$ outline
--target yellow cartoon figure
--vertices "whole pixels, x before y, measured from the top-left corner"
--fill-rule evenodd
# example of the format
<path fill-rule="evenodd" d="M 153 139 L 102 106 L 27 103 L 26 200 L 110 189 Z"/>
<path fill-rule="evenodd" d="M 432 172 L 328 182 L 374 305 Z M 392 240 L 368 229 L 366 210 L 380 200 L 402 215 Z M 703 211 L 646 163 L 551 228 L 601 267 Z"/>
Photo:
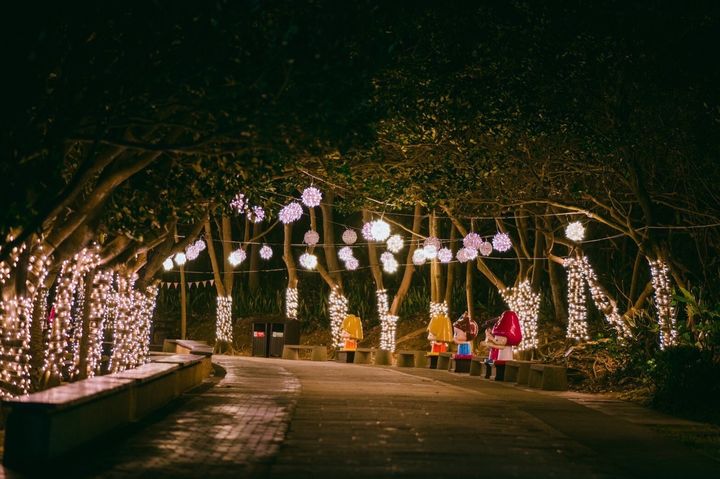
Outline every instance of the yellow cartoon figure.
<path fill-rule="evenodd" d="M 363 330 L 361 320 L 359 317 L 351 314 L 346 316 L 341 326 L 341 337 L 344 342 L 342 350 L 345 351 L 355 351 L 357 348 L 359 340 L 363 339 Z"/>

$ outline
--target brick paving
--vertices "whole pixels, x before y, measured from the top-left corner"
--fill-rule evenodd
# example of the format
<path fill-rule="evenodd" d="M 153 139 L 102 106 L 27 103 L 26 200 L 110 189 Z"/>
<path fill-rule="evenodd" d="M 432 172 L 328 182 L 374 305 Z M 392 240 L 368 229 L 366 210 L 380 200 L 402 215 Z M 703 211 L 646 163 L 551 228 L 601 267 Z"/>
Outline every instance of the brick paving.
<path fill-rule="evenodd" d="M 650 426 L 664 422 L 679 425 L 684 422 L 621 402 L 572 393 L 545 393 L 442 371 L 317 362 L 216 356 L 213 360 L 226 370 L 226 376 L 213 380 L 121 434 L 108 447 L 80 452 L 72 467 L 64 467 L 62 477 L 132 478 L 279 478 L 490 477 L 620 478 L 625 477 L 719 477 L 720 464 L 655 433 Z"/>

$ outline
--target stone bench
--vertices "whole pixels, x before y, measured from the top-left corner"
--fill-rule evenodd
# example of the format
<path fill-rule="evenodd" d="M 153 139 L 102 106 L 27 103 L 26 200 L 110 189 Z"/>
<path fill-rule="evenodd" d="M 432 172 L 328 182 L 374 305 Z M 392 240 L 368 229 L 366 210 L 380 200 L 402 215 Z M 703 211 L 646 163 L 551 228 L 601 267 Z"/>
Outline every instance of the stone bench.
<path fill-rule="evenodd" d="M 282 359 L 295 360 L 300 360 L 300 351 L 310 351 L 310 359 L 313 361 L 327 361 L 327 349 L 325 346 L 297 345 L 283 345 Z"/>
<path fill-rule="evenodd" d="M 527 385 L 529 380 L 530 366 L 533 364 L 538 364 L 538 361 L 508 360 L 505 364 L 505 376 L 504 381 L 509 382 L 514 382 L 523 385 Z"/>
<path fill-rule="evenodd" d="M 486 363 L 487 357 L 473 356 L 471 360 L 470 368 L 469 373 L 470 376 L 484 376 L 489 377 L 488 371 L 491 369 L 491 365 Z"/>
<path fill-rule="evenodd" d="M 130 379 L 103 377 L 96 377 L 67 384 L 4 402 L 10 409 L 6 424 L 4 454 L 3 463 L 9 467 L 23 469 L 39 467 L 51 460 L 63 456 L 79 446 L 107 433 L 116 428 L 130 422 L 131 391 L 134 381 Z"/>
<path fill-rule="evenodd" d="M 168 352 L 184 354 L 191 354 L 211 356 L 213 353 L 213 348 L 203 341 L 175 339 L 165 339 L 163 345 L 163 352 Z"/>
<path fill-rule="evenodd" d="M 439 353 L 437 363 L 437 370 L 450 370 L 452 361 L 453 353 L 447 352 Z"/>
<path fill-rule="evenodd" d="M 532 388 L 539 388 L 544 390 L 561 391 L 567 390 L 567 368 L 560 366 L 545 364 L 531 364 L 529 372 L 528 385 Z"/>
<path fill-rule="evenodd" d="M 355 354 L 353 362 L 356 364 L 372 364 L 373 354 L 375 354 L 376 350 L 371 348 L 358 348 L 355 352 Z"/>
<path fill-rule="evenodd" d="M 382 366 L 390 366 L 392 363 L 392 353 L 388 350 L 377 349 L 375 353 L 374 358 L 374 364 Z"/>
<path fill-rule="evenodd" d="M 408 350 L 401 350 L 396 352 L 397 356 L 396 367 L 425 367 L 423 366 L 416 366 L 417 362 L 417 357 L 420 356 L 424 360 L 424 352 L 420 351 Z"/>
<path fill-rule="evenodd" d="M 168 356 L 164 355 L 156 356 L 151 356 L 151 362 L 156 363 L 174 364 L 178 366 L 176 373 L 176 384 L 175 395 L 178 396 L 183 392 L 202 383 L 203 379 L 208 376 L 212 370 L 212 365 L 210 357 L 187 354 L 177 354 Z"/>
<path fill-rule="evenodd" d="M 169 363 L 151 362 L 134 369 L 112 374 L 104 377 L 129 380 L 133 381 L 133 386 L 130 390 L 130 407 L 129 416 L 131 421 L 135 421 L 166 404 L 176 397 L 181 392 L 177 384 L 180 365 L 176 363 Z"/>

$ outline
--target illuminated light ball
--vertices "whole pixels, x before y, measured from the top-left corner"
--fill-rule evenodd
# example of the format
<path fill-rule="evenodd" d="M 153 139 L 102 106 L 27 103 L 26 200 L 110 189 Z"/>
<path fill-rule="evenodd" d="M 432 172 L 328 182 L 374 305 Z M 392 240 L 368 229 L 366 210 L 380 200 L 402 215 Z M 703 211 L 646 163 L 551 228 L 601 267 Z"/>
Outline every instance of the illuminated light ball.
<path fill-rule="evenodd" d="M 246 253 L 243 249 L 239 248 L 231 252 L 228 258 L 228 261 L 231 266 L 235 267 L 241 264 L 246 258 Z"/>
<path fill-rule="evenodd" d="M 206 249 L 206 244 L 204 240 L 202 239 L 198 239 L 195 243 L 195 247 L 200 251 L 202 251 Z"/>
<path fill-rule="evenodd" d="M 195 246 L 195 244 L 192 244 L 186 248 L 186 259 L 190 261 L 194 260 L 198 257 L 200 252 Z"/>
<path fill-rule="evenodd" d="M 273 251 L 271 247 L 267 245 L 263 245 L 260 250 L 259 253 L 260 257 L 264 260 L 268 260 L 272 258 L 273 254 Z"/>
<path fill-rule="evenodd" d="M 487 241 L 482 241 L 478 249 L 480 253 L 484 256 L 488 256 L 492 253 L 493 249 L 493 247 L 491 243 Z"/>
<path fill-rule="evenodd" d="M 348 246 L 347 246 L 340 248 L 338 251 L 338 257 L 343 261 L 347 261 L 352 258 L 353 258 L 353 253 L 352 249 Z"/>
<path fill-rule="evenodd" d="M 478 251 L 476 249 L 472 248 L 463 248 L 465 251 L 465 256 L 466 256 L 468 260 L 472 260 L 476 259 L 478 255 Z"/>
<path fill-rule="evenodd" d="M 430 246 L 434 246 L 436 253 L 442 246 L 440 240 L 436 237 L 430 237 L 426 238 L 423 244 L 424 247 Z"/>
<path fill-rule="evenodd" d="M 567 225 L 565 229 L 565 234 L 567 238 L 575 242 L 580 242 L 584 239 L 585 235 L 585 228 L 580 221 L 576 221 Z"/>
<path fill-rule="evenodd" d="M 260 223 L 265 220 L 266 213 L 265 215 L 265 210 L 260 206 L 255 205 L 257 206 L 252 206 L 249 216 L 252 222 L 256 223 Z"/>
<path fill-rule="evenodd" d="M 303 203 L 310 208 L 315 207 L 320 205 L 322 199 L 322 195 L 321 191 L 317 188 L 312 186 L 305 189 L 302 194 L 301 198 Z"/>
<path fill-rule="evenodd" d="M 452 251 L 448 248 L 443 248 L 438 251 L 437 256 L 440 262 L 444 263 L 448 263 L 452 260 L 453 256 Z"/>
<path fill-rule="evenodd" d="M 304 241 L 307 245 L 312 246 L 316 245 L 319 241 L 319 235 L 316 231 L 312 230 L 308 230 L 304 235 Z"/>
<path fill-rule="evenodd" d="M 376 220 L 371 223 L 371 236 L 373 240 L 378 241 L 385 241 L 390 235 L 390 225 L 386 222 L 382 220 Z"/>
<path fill-rule="evenodd" d="M 291 202 L 280 210 L 279 214 L 279 218 L 282 223 L 287 224 L 294 222 L 301 218 L 302 214 L 302 207 L 299 203 L 295 202 Z"/>
<path fill-rule="evenodd" d="M 461 263 L 465 263 L 470 260 L 469 259 L 467 255 L 468 248 L 461 248 L 456 254 L 456 259 Z"/>
<path fill-rule="evenodd" d="M 238 192 L 230 203 L 230 207 L 234 210 L 239 213 L 243 213 L 248 207 L 246 199 L 244 194 Z"/>
<path fill-rule="evenodd" d="M 437 256 L 438 250 L 435 245 L 431 244 L 427 244 L 429 245 L 425 245 L 422 249 L 424 253 L 425 258 L 429 260 L 434 260 Z"/>
<path fill-rule="evenodd" d="M 187 258 L 184 252 L 178 252 L 174 257 L 174 261 L 176 265 L 180 266 L 184 265 L 187 261 Z"/>
<path fill-rule="evenodd" d="M 361 232 L 362 237 L 367 241 L 372 241 L 373 237 L 371 232 L 372 226 L 371 222 L 367 222 L 369 223 L 364 223 Z"/>
<path fill-rule="evenodd" d="M 388 251 L 394 253 L 398 253 L 404 247 L 404 243 L 402 237 L 396 234 L 389 237 L 386 242 Z"/>
<path fill-rule="evenodd" d="M 417 248 L 413 253 L 412 260 L 415 265 L 423 265 L 426 261 L 426 257 L 425 253 L 424 248 Z"/>
<path fill-rule="evenodd" d="M 353 229 L 349 229 L 349 228 L 344 231 L 342 235 L 342 239 L 345 244 L 350 245 L 354 244 L 357 240 L 357 234 Z"/>
<path fill-rule="evenodd" d="M 380 261 L 383 263 L 384 263 L 388 261 L 395 260 L 395 259 L 392 253 L 385 251 L 387 252 L 382 253 L 380 257 Z"/>
<path fill-rule="evenodd" d="M 483 241 L 481 237 L 475 232 L 469 232 L 463 240 L 463 244 L 465 248 L 474 249 L 479 249 Z"/>
<path fill-rule="evenodd" d="M 383 262 L 383 270 L 388 273 L 394 273 L 398 270 L 399 265 L 398 261 L 393 257 Z"/>
<path fill-rule="evenodd" d="M 313 254 L 307 253 L 303 253 L 299 259 L 300 265 L 309 270 L 315 269 L 318 263 L 317 257 Z"/>
<path fill-rule="evenodd" d="M 500 252 L 504 252 L 509 251 L 512 247 L 512 242 L 508 234 L 501 232 L 497 232 L 493 238 L 492 243 L 494 249 Z"/>
<path fill-rule="evenodd" d="M 174 264 L 172 258 L 167 258 L 163 263 L 163 267 L 165 271 L 171 271 L 174 266 Z"/>
<path fill-rule="evenodd" d="M 359 262 L 356 258 L 352 257 L 353 258 L 349 258 L 345 263 L 346 269 L 350 271 L 356 270 L 359 266 Z"/>

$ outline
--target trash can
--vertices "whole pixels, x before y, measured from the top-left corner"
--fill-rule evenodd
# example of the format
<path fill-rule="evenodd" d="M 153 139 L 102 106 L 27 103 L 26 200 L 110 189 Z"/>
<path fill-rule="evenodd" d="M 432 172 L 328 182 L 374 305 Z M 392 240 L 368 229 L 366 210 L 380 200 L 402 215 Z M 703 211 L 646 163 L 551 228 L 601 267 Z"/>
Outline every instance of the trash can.
<path fill-rule="evenodd" d="M 266 323 L 253 323 L 252 352 L 252 356 L 267 357 L 268 348 L 267 347 L 267 339 Z"/>

